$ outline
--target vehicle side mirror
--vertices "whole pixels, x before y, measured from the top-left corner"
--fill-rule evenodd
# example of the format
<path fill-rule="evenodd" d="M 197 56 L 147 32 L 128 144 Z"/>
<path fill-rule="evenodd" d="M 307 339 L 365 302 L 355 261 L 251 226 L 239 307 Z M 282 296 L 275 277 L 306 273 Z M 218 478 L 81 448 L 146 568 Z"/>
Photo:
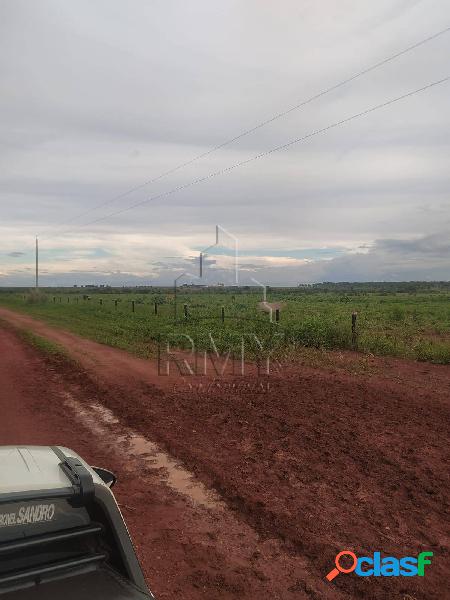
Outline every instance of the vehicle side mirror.
<path fill-rule="evenodd" d="M 106 485 L 110 488 L 112 488 L 115 484 L 117 480 L 117 479 L 116 475 L 112 472 L 106 469 L 98 467 L 92 467 L 92 468 L 99 476 Z"/>

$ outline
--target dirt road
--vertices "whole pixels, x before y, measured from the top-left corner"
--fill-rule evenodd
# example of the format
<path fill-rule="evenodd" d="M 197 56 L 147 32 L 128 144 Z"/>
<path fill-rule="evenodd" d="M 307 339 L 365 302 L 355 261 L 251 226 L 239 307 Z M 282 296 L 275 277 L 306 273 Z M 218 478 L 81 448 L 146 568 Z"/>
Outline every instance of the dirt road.
<path fill-rule="evenodd" d="M 308 598 L 306 592 L 285 595 L 286 587 L 296 581 L 299 574 L 306 573 L 305 560 L 300 556 L 287 554 L 279 540 L 262 538 L 250 525 L 223 502 L 219 495 L 208 489 L 190 472 L 176 464 L 164 453 L 103 409 L 110 396 L 87 378 L 85 373 L 58 361 L 46 359 L 20 340 L 15 332 L 0 325 L 0 444 L 28 444 L 63 445 L 73 448 L 92 464 L 107 466 L 120 476 L 115 492 L 129 527 L 150 586 L 158 598 L 203 599 L 256 598 Z M 332 598 L 323 584 L 318 582 L 326 597 Z"/>
<path fill-rule="evenodd" d="M 154 365 L 19 315 L 0 309 L 0 316 L 63 344 L 80 361 L 82 370 L 51 364 L 23 345 L 11 331 L 0 329 L 0 411 L 0 443 L 63 443 L 76 449 L 93 462 L 115 469 L 121 477 L 117 492 L 134 537 L 151 586 L 160 598 L 283 598 L 398 598 L 403 600 L 445 598 L 445 569 L 449 554 L 448 503 L 448 399 L 450 395 L 450 370 L 446 367 L 371 359 L 373 368 L 366 374 L 351 375 L 347 372 L 289 366 L 280 374 L 261 379 L 252 377 L 211 381 L 186 378 L 176 383 L 157 376 Z M 393 556 L 416 555 L 423 550 L 434 552 L 433 563 L 424 577 L 360 578 L 354 574 L 338 576 L 331 584 L 324 580 L 337 552 L 345 548 L 367 556 L 377 550 Z M 183 469 L 175 468 L 168 455 L 183 461 Z M 148 443 L 155 440 L 167 454 Z"/>

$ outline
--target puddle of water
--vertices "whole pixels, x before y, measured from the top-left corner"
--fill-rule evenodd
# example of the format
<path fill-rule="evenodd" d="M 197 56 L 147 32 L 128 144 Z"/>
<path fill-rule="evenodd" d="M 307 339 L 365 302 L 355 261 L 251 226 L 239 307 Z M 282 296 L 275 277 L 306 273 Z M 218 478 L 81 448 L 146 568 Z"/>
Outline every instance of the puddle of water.
<path fill-rule="evenodd" d="M 90 409 L 99 416 L 99 417 L 104 423 L 111 424 L 118 424 L 119 420 L 110 409 L 101 405 L 97 404 L 91 404 Z"/>
<path fill-rule="evenodd" d="M 212 508 L 217 508 L 220 501 L 218 498 L 214 498 L 214 494 L 201 484 L 193 479 L 193 475 L 175 462 L 170 456 L 160 450 L 158 446 L 139 435 L 133 434 L 129 440 L 129 444 L 132 451 L 135 455 L 142 457 L 151 464 L 153 468 L 164 469 L 167 475 L 166 482 L 173 489 L 188 496 L 196 502 Z"/>
<path fill-rule="evenodd" d="M 160 476 L 164 483 L 177 492 L 188 497 L 196 503 L 210 508 L 219 509 L 223 508 L 223 503 L 216 493 L 208 489 L 200 482 L 195 479 L 192 473 L 181 466 L 167 454 L 161 451 L 158 445 L 133 431 L 123 427 L 126 433 L 118 435 L 111 427 L 120 423 L 114 413 L 104 406 L 97 404 L 93 404 L 87 407 L 78 403 L 74 397 L 68 392 L 64 392 L 65 404 L 69 406 L 86 427 L 101 438 L 112 441 L 111 445 L 116 452 L 120 446 L 128 460 L 132 459 L 145 461 L 153 469 L 160 469 Z"/>

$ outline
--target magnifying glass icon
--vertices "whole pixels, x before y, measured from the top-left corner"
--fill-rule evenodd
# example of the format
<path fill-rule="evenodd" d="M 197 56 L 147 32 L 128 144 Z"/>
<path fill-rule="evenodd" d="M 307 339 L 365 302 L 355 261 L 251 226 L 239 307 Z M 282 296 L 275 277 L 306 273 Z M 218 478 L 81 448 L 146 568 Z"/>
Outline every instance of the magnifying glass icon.
<path fill-rule="evenodd" d="M 347 550 L 345 550 L 340 552 L 336 555 L 335 562 L 336 567 L 331 570 L 327 575 L 326 578 L 328 581 L 332 581 L 339 573 L 350 573 L 355 570 L 357 566 L 358 560 L 354 552 Z M 340 558 L 346 554 L 352 558 L 353 562 L 351 566 L 347 568 L 342 567 L 339 562 Z"/>

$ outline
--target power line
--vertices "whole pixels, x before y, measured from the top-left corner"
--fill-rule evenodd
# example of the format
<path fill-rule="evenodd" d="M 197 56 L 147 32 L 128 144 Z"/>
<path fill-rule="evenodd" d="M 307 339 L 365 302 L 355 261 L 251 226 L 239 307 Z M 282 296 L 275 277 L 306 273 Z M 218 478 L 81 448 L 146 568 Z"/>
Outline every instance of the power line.
<path fill-rule="evenodd" d="M 273 148 L 236 163 L 230 166 L 211 173 L 209 175 L 196 179 L 167 191 L 113 212 L 89 222 L 65 231 L 60 234 L 61 235 L 80 228 L 95 224 L 106 219 L 123 213 L 153 201 L 160 200 L 178 192 L 233 170 L 278 151 L 283 150 L 295 144 L 302 142 L 315 136 L 347 123 L 355 119 L 360 118 L 368 114 L 424 91 L 447 82 L 450 80 L 450 74 L 449 76 L 416 89 L 397 97 L 372 107 L 324 127 L 313 131 L 305 135 Z"/>
<path fill-rule="evenodd" d="M 187 161 L 182 163 L 139 185 L 135 186 L 116 196 L 90 208 L 71 218 L 57 225 L 57 227 L 66 225 L 87 215 L 96 210 L 104 207 L 166 177 L 223 148 L 232 143 L 241 139 L 267 125 L 307 105 L 329 93 L 398 58 L 450 31 L 450 27 L 447 27 L 392 55 L 351 76 L 344 80 L 312 96 L 306 100 L 272 116 L 254 126 L 200 154 Z"/>

